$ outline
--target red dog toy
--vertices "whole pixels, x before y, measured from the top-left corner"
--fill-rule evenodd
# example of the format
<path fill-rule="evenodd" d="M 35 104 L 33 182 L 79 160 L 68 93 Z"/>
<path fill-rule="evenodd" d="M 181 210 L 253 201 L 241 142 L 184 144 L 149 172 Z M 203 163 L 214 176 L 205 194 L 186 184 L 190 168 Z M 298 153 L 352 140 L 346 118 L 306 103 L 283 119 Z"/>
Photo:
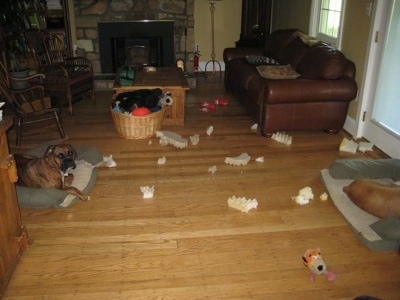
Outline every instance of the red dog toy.
<path fill-rule="evenodd" d="M 151 112 L 148 108 L 144 107 L 139 107 L 132 110 L 132 115 L 135 116 L 145 116 L 151 113 Z"/>
<path fill-rule="evenodd" d="M 224 106 L 228 105 L 229 102 L 228 99 L 222 98 L 221 99 L 217 98 L 218 99 L 214 99 L 213 102 L 217 105 Z"/>

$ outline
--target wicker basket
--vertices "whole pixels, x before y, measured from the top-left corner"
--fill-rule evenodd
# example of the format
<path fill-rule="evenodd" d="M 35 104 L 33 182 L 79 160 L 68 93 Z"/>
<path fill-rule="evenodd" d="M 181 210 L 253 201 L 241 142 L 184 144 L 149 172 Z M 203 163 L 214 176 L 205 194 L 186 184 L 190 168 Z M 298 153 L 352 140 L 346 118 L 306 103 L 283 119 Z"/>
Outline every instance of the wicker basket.
<path fill-rule="evenodd" d="M 155 133 L 161 129 L 164 115 L 165 108 L 158 111 L 145 116 L 133 116 L 116 112 L 111 109 L 111 113 L 114 121 L 115 127 L 118 133 L 122 138 L 129 139 L 142 139 L 151 137 L 155 135 Z"/>

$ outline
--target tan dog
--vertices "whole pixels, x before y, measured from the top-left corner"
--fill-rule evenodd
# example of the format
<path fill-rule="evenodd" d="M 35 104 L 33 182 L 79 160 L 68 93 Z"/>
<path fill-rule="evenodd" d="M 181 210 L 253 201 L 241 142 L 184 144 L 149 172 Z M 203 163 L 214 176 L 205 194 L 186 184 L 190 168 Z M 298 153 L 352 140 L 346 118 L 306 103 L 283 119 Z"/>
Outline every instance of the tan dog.
<path fill-rule="evenodd" d="M 370 179 L 356 179 L 349 185 L 343 188 L 344 193 L 350 198 L 352 202 L 362 209 L 375 216 L 381 218 L 396 217 L 400 217 L 400 186 L 394 184 L 386 185 Z"/>
<path fill-rule="evenodd" d="M 68 170 L 76 168 L 75 160 L 77 156 L 75 149 L 70 144 L 61 144 L 57 145 L 52 145 L 48 147 L 45 153 L 42 157 L 38 157 L 24 154 L 15 154 L 14 157 L 17 167 L 18 178 L 17 185 L 32 188 L 56 188 L 67 192 L 76 196 L 81 200 L 86 201 L 90 200 L 90 197 L 84 194 L 76 188 L 71 186 L 74 177 L 73 174 L 67 174 Z"/>

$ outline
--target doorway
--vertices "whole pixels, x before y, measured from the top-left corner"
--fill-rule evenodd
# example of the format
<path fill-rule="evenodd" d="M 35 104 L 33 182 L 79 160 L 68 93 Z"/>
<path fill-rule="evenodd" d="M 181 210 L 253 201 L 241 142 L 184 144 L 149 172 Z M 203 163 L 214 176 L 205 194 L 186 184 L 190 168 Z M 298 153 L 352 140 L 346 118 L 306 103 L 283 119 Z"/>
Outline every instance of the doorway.
<path fill-rule="evenodd" d="M 400 120 L 399 116 L 400 108 L 400 74 L 397 67 L 400 62 L 400 42 L 398 38 L 400 34 L 400 0 L 392 0 L 388 1 L 376 1 L 376 12 L 371 33 L 371 42 L 368 59 L 369 63 L 364 82 L 364 97 L 365 101 L 360 110 L 360 118 L 357 135 L 364 137 L 383 151 L 390 156 L 394 158 L 400 158 Z"/>

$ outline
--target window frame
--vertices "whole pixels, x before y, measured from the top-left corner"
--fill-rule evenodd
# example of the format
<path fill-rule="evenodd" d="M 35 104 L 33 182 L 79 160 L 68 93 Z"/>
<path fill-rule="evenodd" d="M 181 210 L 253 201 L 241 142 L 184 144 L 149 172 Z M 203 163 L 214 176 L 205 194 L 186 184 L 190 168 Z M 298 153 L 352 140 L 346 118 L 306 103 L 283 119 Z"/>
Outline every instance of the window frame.
<path fill-rule="evenodd" d="M 339 24 L 338 37 L 336 38 L 323 34 L 319 32 L 320 18 L 322 0 L 312 0 L 311 7 L 310 21 L 309 30 L 309 35 L 314 37 L 321 41 L 326 42 L 339 49 L 341 48 L 343 25 L 345 10 L 346 4 L 346 0 L 342 0 L 342 7 L 340 20 Z"/>

